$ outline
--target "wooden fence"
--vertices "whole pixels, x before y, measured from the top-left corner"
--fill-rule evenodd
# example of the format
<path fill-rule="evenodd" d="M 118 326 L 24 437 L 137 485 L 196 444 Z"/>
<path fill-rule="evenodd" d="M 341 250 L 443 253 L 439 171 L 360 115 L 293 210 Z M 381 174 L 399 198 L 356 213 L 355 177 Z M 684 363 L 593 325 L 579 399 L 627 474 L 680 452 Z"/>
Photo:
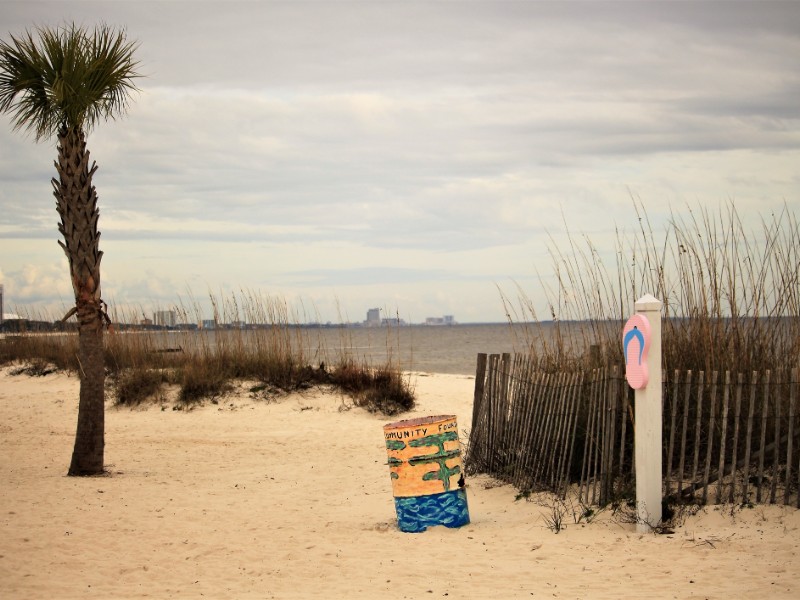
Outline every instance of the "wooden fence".
<path fill-rule="evenodd" d="M 478 360 L 471 431 L 465 460 L 468 473 L 484 472 L 509 482 L 524 491 L 548 490 L 563 495 L 574 485 L 582 503 L 605 504 L 617 498 L 635 497 L 634 432 L 634 392 L 626 384 L 622 367 L 598 368 L 586 373 L 541 373 L 525 355 L 479 355 Z M 799 506 L 798 477 L 800 470 L 800 427 L 797 404 L 800 384 L 797 369 L 759 373 L 677 372 L 663 375 L 663 495 L 673 500 L 706 503 L 781 503 Z"/>

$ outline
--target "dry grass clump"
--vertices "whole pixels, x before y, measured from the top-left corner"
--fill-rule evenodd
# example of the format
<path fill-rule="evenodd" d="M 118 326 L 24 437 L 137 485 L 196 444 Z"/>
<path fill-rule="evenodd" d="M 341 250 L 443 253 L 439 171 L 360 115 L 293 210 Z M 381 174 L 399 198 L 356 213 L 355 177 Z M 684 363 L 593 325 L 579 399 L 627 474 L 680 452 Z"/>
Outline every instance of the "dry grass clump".
<path fill-rule="evenodd" d="M 118 372 L 114 378 L 114 388 L 115 404 L 123 406 L 137 406 L 146 401 L 160 398 L 164 384 L 170 380 L 160 369 L 150 369 L 130 368 Z"/>
<path fill-rule="evenodd" d="M 26 375 L 32 377 L 43 377 L 55 372 L 59 369 L 46 360 L 38 358 L 33 359 L 33 360 L 25 362 L 20 366 L 10 371 L 14 375 Z"/>
<path fill-rule="evenodd" d="M 366 409 L 371 412 L 392 416 L 411 410 L 414 406 L 415 402 L 413 391 L 408 381 L 400 371 L 388 365 L 374 369 L 349 361 L 340 365 L 331 375 L 330 380 L 338 387 L 353 397 L 355 405 Z"/>
<path fill-rule="evenodd" d="M 201 364 L 194 362 L 187 362 L 180 371 L 179 381 L 180 385 L 179 402 L 186 404 L 195 404 L 207 399 L 214 400 L 232 389 L 231 379 L 226 376 L 224 368 L 217 368 L 213 365 Z"/>
<path fill-rule="evenodd" d="M 0 340 L 0 365 L 17 363 L 30 365 L 36 363 L 46 364 L 58 369 L 77 371 L 78 365 L 77 355 L 78 351 L 77 336 L 65 333 L 37 333 L 26 335 L 10 335 Z"/>
<path fill-rule="evenodd" d="M 634 202 L 639 224 L 637 232 L 628 235 L 618 230 L 613 265 L 608 265 L 588 236 L 579 240 L 568 231 L 568 247 L 558 247 L 552 239 L 549 247 L 556 277 L 556 287 L 545 286 L 550 322 L 539 320 L 532 301 L 519 289 L 517 304 L 503 296 L 510 319 L 531 323 L 523 343 L 544 368 L 558 370 L 624 362 L 619 336 L 625 321 L 634 313 L 634 301 L 648 292 L 663 302 L 662 352 L 665 371 L 692 369 L 749 372 L 796 365 L 800 362 L 800 228 L 797 215 L 786 206 L 781 213 L 770 215 L 751 231 L 744 226 L 732 202 L 715 215 L 705 209 L 689 210 L 687 216 L 673 215 L 663 235 L 655 235 L 642 204 Z"/>

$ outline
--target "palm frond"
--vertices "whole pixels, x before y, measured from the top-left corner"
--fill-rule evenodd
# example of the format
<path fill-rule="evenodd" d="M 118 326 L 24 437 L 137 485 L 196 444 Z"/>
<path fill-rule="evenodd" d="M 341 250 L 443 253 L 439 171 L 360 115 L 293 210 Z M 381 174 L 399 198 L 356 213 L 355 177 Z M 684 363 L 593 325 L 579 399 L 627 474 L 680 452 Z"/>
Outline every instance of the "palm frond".
<path fill-rule="evenodd" d="M 11 36 L 10 42 L 0 41 L 0 112 L 10 114 L 15 129 L 24 129 L 32 132 L 37 140 L 55 135 L 62 126 L 75 127 L 88 131 L 99 121 L 112 118 L 126 111 L 131 93 L 137 90 L 134 80 L 142 75 L 137 74 L 138 62 L 132 58 L 138 44 L 127 41 L 124 30 L 116 30 L 106 25 L 100 25 L 90 31 L 72 24 L 54 28 L 37 28 L 38 40 L 30 30 L 20 37 Z"/>

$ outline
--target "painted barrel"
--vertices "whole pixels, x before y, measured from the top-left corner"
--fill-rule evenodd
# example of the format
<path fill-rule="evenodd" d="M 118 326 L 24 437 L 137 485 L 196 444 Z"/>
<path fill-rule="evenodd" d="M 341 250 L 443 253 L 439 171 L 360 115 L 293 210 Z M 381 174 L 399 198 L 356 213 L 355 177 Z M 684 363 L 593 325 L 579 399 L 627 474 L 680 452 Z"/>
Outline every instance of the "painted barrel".
<path fill-rule="evenodd" d="M 450 415 L 441 415 L 399 421 L 383 426 L 399 530 L 405 532 L 422 532 L 431 526 L 442 525 L 453 528 L 470 523 L 456 416 Z"/>

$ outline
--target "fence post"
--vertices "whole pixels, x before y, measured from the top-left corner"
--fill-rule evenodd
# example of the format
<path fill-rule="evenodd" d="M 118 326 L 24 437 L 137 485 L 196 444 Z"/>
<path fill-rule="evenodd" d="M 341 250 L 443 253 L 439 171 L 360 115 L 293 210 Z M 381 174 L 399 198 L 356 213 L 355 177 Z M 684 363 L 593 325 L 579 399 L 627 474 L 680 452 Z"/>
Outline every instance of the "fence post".
<path fill-rule="evenodd" d="M 652 295 L 647 294 L 635 302 L 636 315 L 629 320 L 623 331 L 623 341 L 626 360 L 626 378 L 635 390 L 635 458 L 636 480 L 637 532 L 648 532 L 660 523 L 662 516 L 662 421 L 661 312 L 662 303 Z M 649 329 L 643 336 L 636 333 L 637 324 Z M 643 374 L 640 367 L 645 367 Z M 640 364 L 636 364 L 637 357 Z"/>
<path fill-rule="evenodd" d="M 484 391 L 486 375 L 487 355 L 484 353 L 478 353 L 477 358 L 475 384 L 473 402 L 473 409 L 471 429 L 471 433 L 477 431 L 478 427 L 478 420 L 481 413 L 484 396 Z"/>

